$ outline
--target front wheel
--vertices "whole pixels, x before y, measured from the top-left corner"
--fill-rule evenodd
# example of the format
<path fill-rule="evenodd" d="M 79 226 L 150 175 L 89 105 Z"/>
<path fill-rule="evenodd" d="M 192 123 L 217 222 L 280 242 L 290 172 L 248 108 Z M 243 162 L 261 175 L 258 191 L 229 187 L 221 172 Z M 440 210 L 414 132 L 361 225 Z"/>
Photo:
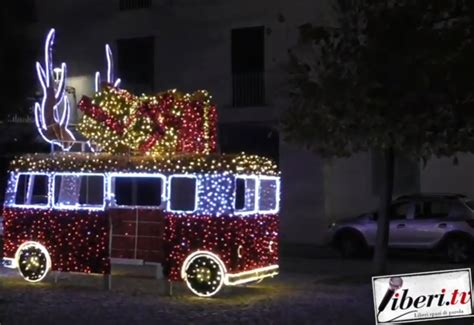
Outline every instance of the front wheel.
<path fill-rule="evenodd" d="M 472 242 L 466 239 L 460 238 L 451 238 L 446 241 L 445 247 L 445 255 L 448 260 L 453 263 L 460 263 L 467 262 L 471 256 L 472 250 Z"/>
<path fill-rule="evenodd" d="M 35 242 L 24 242 L 18 249 L 15 256 L 17 266 L 20 274 L 26 281 L 31 282 L 38 282 L 44 279 L 49 271 L 51 267 L 51 259 L 49 254 L 47 250 L 44 246 L 39 243 Z"/>
<path fill-rule="evenodd" d="M 342 257 L 360 257 L 365 255 L 367 246 L 363 238 L 359 235 L 353 232 L 344 232 L 337 237 L 335 242 L 337 250 L 339 251 Z"/>
<path fill-rule="evenodd" d="M 210 252 L 204 251 L 198 251 L 188 256 L 183 264 L 182 271 L 182 277 L 189 289 L 196 295 L 204 297 L 209 297 L 219 292 L 223 285 L 226 271 L 223 263 L 218 256 Z"/>

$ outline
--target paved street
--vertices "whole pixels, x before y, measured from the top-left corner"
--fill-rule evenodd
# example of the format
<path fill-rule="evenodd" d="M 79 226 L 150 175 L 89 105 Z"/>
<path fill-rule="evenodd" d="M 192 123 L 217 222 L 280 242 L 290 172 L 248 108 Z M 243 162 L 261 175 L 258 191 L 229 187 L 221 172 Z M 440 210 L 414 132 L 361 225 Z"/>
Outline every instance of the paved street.
<path fill-rule="evenodd" d="M 20 279 L 15 270 L 0 268 L 0 320 L 2 324 L 156 324 L 222 324 L 226 323 L 259 324 L 374 324 L 374 319 L 370 280 L 370 260 L 345 260 L 327 257 L 318 259 L 284 258 L 282 262 L 282 274 L 274 279 L 266 280 L 256 285 L 226 288 L 215 298 L 208 299 L 193 297 L 182 284 L 174 285 L 173 297 L 167 296 L 165 284 L 153 278 L 154 267 L 119 266 L 114 268 L 113 290 L 109 292 L 102 290 L 103 277 L 77 274 L 61 274 L 56 284 L 52 275 L 44 283 L 30 284 Z M 458 265 L 446 265 L 438 263 L 436 259 L 415 257 L 404 259 L 394 257 L 390 265 L 390 273 L 436 270 L 463 267 Z M 474 320 L 464 320 L 440 322 L 435 324 L 472 324 Z"/>

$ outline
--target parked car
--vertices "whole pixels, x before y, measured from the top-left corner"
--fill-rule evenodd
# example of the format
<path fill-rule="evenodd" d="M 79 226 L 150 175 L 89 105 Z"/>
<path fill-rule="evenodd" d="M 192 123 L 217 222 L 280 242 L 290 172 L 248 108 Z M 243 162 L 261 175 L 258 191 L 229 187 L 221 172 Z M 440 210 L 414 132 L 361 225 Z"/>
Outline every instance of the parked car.
<path fill-rule="evenodd" d="M 474 202 L 462 194 L 415 194 L 401 196 L 392 202 L 390 216 L 389 248 L 428 249 L 438 249 L 452 262 L 466 262 L 473 252 L 474 236 Z M 332 224 L 329 228 L 329 237 L 332 244 L 345 256 L 355 256 L 375 246 L 377 227 L 377 212 L 369 212 L 354 218 Z"/>

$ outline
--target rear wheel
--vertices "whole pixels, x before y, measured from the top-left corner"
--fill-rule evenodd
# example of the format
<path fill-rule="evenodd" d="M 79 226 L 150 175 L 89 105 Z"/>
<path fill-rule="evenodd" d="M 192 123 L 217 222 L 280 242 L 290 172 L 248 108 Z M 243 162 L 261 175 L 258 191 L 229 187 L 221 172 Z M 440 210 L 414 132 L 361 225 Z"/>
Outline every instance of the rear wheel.
<path fill-rule="evenodd" d="M 361 236 L 354 232 L 348 232 L 341 233 L 341 234 L 337 236 L 335 244 L 338 250 L 343 257 L 359 257 L 363 255 L 366 251 L 366 245 L 365 241 Z"/>
<path fill-rule="evenodd" d="M 460 238 L 454 237 L 448 239 L 445 244 L 445 255 L 448 260 L 453 263 L 460 263 L 467 262 L 471 256 L 472 252 L 472 245 L 473 245 L 471 241 L 464 238 L 458 237 Z"/>
<path fill-rule="evenodd" d="M 224 283 L 225 273 L 225 266 L 218 256 L 210 252 L 200 251 L 190 255 L 183 264 L 182 272 L 182 276 L 188 287 L 193 293 L 199 296 L 208 297 L 212 296 L 218 292 L 222 287 Z"/>
<path fill-rule="evenodd" d="M 35 242 L 24 242 L 18 249 L 15 257 L 18 268 L 20 274 L 26 281 L 31 282 L 38 282 L 44 279 L 49 271 L 51 267 L 51 259 L 49 254 L 47 250 L 44 246 L 39 243 Z"/>

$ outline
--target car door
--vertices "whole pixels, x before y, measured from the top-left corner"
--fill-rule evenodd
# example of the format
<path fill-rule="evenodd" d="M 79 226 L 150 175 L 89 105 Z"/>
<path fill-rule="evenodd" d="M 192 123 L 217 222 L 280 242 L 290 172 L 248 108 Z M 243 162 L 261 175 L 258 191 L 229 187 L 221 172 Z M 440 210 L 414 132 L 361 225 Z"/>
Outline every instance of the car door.
<path fill-rule="evenodd" d="M 418 203 L 420 207 L 412 218 L 408 219 L 406 225 L 406 230 L 405 239 L 407 246 L 417 248 L 430 248 L 436 245 L 448 230 L 449 224 L 446 219 L 447 219 L 449 214 L 451 203 L 449 200 L 441 199 L 428 199 Z"/>
<path fill-rule="evenodd" d="M 413 217 L 415 206 L 415 202 L 411 201 L 404 201 L 392 204 L 390 211 L 390 223 L 389 242 L 389 246 L 395 248 L 402 248 L 407 246 L 407 240 L 411 237 L 407 234 L 408 226 L 406 221 Z"/>

